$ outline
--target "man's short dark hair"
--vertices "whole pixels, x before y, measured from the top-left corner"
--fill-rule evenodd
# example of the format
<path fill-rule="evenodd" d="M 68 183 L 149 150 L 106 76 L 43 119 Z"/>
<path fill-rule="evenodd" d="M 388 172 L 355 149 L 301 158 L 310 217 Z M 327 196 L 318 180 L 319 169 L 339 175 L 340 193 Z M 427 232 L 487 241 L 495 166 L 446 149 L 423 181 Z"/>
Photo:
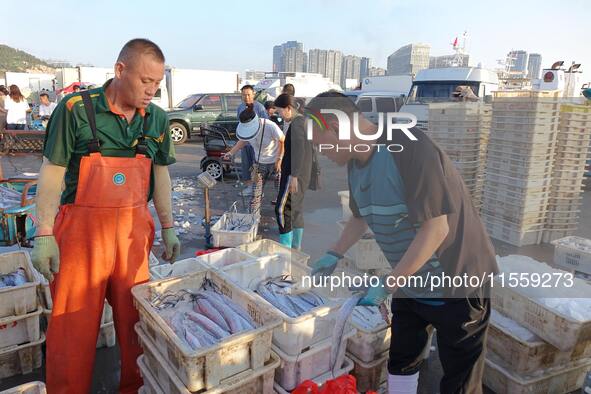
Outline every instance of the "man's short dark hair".
<path fill-rule="evenodd" d="M 307 109 L 313 112 L 320 112 L 321 109 L 333 109 L 340 110 L 348 114 L 351 114 L 355 112 L 360 112 L 359 109 L 351 99 L 345 95 L 337 91 L 328 91 L 319 94 L 310 101 L 306 106 Z"/>
<path fill-rule="evenodd" d="M 254 89 L 255 90 L 253 85 L 247 84 L 243 86 L 242 86 L 240 90 L 242 92 L 247 89 L 249 89 L 253 91 L 254 93 Z"/>
<path fill-rule="evenodd" d="M 43 93 L 40 93 L 39 97 L 45 97 L 49 98 L 49 95 L 45 92 L 41 92 Z"/>
<path fill-rule="evenodd" d="M 293 84 L 289 83 L 288 83 L 284 85 L 282 89 L 282 93 L 285 93 L 290 95 L 295 96 L 295 88 Z"/>
<path fill-rule="evenodd" d="M 275 108 L 275 105 L 273 100 L 267 100 L 264 104 L 265 109 L 268 110 L 272 108 Z"/>
<path fill-rule="evenodd" d="M 165 63 L 165 58 L 163 53 L 157 44 L 147 39 L 141 38 L 137 38 L 129 41 L 124 45 L 119 54 L 117 61 L 128 65 L 133 63 L 139 56 L 144 54 L 152 56 L 156 60 L 162 63 Z"/>

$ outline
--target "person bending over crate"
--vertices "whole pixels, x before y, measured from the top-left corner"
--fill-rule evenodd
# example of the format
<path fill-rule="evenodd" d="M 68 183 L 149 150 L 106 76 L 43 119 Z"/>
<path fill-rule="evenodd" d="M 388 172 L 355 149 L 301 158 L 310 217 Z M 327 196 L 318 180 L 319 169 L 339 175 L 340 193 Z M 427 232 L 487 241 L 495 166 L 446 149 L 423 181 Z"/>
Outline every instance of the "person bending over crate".
<path fill-rule="evenodd" d="M 418 128 L 395 130 L 381 137 L 377 126 L 366 119 L 350 99 L 338 92 L 326 92 L 313 99 L 306 108 L 312 113 L 313 139 L 320 152 L 339 165 L 347 165 L 351 209 L 353 216 L 346 225 L 339 240 L 323 257 L 311 265 L 313 275 L 330 275 L 343 255 L 370 227 L 380 248 L 393 268 L 385 272 L 360 300 L 359 305 L 380 305 L 392 294 L 392 335 L 388 366 L 388 383 L 391 393 L 415 393 L 418 385 L 418 375 L 423 359 L 421 355 L 428 339 L 428 328 L 431 324 L 437 331 L 437 342 L 444 375 L 440 384 L 441 393 L 478 393 L 482 391 L 485 343 L 490 313 L 489 281 L 461 286 L 439 286 L 429 278 L 445 275 L 449 277 L 488 278 L 498 270 L 492 245 L 460 175 L 446 154 Z M 371 149 L 348 149 L 352 146 L 367 146 Z M 340 133 L 349 138 L 339 139 Z"/>
<path fill-rule="evenodd" d="M 107 81 L 103 87 L 69 95 L 58 104 L 48 124 L 37 194 L 38 225 L 32 257 L 33 264 L 51 283 L 53 309 L 47 335 L 46 383 L 48 393 L 89 393 L 91 387 L 97 339 L 105 296 L 113 308 L 115 327 L 121 355 L 120 393 L 136 393 L 142 383 L 136 361 L 142 352 L 133 326 L 138 320 L 138 313 L 133 304 L 131 287 L 148 280 L 148 258 L 154 237 L 154 223 L 147 204 L 152 197 L 161 225 L 166 259 L 172 263 L 180 253 L 180 244 L 173 227 L 171 200 L 171 182 L 167 166 L 176 162 L 165 111 L 150 103 L 164 75 L 164 57 L 159 47 L 147 39 L 134 39 L 124 45 L 114 67 L 114 78 Z M 64 175 L 66 188 L 61 194 Z"/>

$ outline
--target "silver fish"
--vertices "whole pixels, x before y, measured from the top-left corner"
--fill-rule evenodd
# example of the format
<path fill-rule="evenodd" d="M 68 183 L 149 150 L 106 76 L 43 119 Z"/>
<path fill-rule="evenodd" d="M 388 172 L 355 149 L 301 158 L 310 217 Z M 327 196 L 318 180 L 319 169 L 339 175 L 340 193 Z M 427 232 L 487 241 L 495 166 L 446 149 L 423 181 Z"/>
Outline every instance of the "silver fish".
<path fill-rule="evenodd" d="M 354 310 L 357 304 L 364 295 L 358 294 L 347 299 L 343 304 L 339 310 L 332 338 L 332 343 L 330 363 L 333 374 L 336 374 L 337 370 L 342 366 L 336 364 L 337 360 L 341 358 L 340 356 L 346 351 L 346 344 L 342 343 L 346 324 Z"/>

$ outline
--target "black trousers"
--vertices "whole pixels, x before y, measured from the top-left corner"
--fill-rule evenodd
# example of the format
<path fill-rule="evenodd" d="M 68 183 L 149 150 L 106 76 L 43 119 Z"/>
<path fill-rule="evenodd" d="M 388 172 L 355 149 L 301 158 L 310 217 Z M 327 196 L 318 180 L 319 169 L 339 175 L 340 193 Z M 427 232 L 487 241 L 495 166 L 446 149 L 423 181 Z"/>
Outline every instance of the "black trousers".
<path fill-rule="evenodd" d="M 275 210 L 279 231 L 282 234 L 287 233 L 293 230 L 293 228 L 304 228 L 303 207 L 303 202 L 305 194 L 302 188 L 302 184 L 298 179 L 298 193 L 289 193 L 289 184 L 291 180 L 291 176 L 285 176 L 282 174 L 280 181 L 279 190 Z"/>
<path fill-rule="evenodd" d="M 395 375 L 412 375 L 420 370 L 423 360 L 421 355 L 428 339 L 427 327 L 432 324 L 436 329 L 439 354 L 444 374 L 440 384 L 441 394 L 454 393 L 482 393 L 482 377 L 484 366 L 484 359 L 490 312 L 490 301 L 488 289 L 482 288 L 469 297 L 460 299 L 446 299 L 444 305 L 436 306 L 430 305 L 408 298 L 393 298 L 392 307 L 391 343 L 388 366 L 389 373 Z"/>

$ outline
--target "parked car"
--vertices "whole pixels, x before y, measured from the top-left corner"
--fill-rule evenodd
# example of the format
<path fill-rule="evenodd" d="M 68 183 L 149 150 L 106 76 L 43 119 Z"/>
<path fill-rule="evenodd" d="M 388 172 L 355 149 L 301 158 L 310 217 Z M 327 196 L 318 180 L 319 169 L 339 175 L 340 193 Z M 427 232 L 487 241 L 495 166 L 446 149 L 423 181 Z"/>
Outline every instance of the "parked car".
<path fill-rule="evenodd" d="M 175 144 L 182 144 L 189 138 L 196 136 L 202 136 L 201 127 L 207 125 L 220 126 L 231 132 L 235 131 L 238 122 L 236 110 L 242 101 L 240 93 L 208 93 L 206 94 L 194 94 L 187 97 L 179 103 L 176 107 L 169 110 L 167 112 L 170 123 L 171 138 Z"/>
<path fill-rule="evenodd" d="M 375 123 L 378 123 L 378 113 L 399 112 L 404 102 L 404 92 L 382 92 L 372 91 L 368 92 L 362 91 L 346 91 L 344 94 L 352 100 L 363 114 L 365 118 Z"/>

